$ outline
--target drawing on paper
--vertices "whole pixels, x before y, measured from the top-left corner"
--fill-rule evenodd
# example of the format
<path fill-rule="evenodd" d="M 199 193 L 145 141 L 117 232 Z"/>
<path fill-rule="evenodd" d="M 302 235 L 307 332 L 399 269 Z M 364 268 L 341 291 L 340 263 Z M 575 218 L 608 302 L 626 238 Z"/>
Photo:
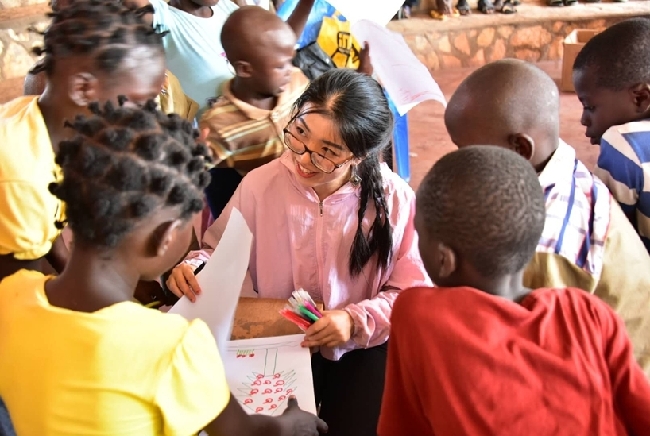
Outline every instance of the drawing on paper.
<path fill-rule="evenodd" d="M 296 373 L 294 370 L 288 371 L 278 371 L 277 364 L 277 360 L 278 348 L 271 348 L 264 350 L 260 350 L 264 357 L 264 366 L 261 372 L 254 372 L 247 377 L 247 381 L 237 388 L 239 394 L 238 398 L 243 407 L 254 413 L 262 413 L 271 415 L 275 415 L 279 410 L 284 410 L 289 396 L 295 392 Z M 237 358 L 250 358 L 255 357 L 255 350 L 237 350 Z"/>
<path fill-rule="evenodd" d="M 300 348 L 301 335 L 278 338 L 258 339 L 235 341 L 229 342 L 226 370 L 228 381 L 232 392 L 247 413 L 254 414 L 277 415 L 283 413 L 286 408 L 289 396 L 293 395 L 297 397 L 301 408 L 308 410 L 315 408 L 311 370 L 311 358 L 308 350 Z"/>

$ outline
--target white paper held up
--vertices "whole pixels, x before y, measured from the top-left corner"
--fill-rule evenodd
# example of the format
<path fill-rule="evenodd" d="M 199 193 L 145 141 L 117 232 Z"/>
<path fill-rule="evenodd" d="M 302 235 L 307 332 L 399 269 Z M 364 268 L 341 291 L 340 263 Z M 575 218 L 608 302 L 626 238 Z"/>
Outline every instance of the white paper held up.
<path fill-rule="evenodd" d="M 440 88 L 427 69 L 415 56 L 401 35 L 387 29 L 367 20 L 362 20 L 352 25 L 352 34 L 361 42 L 367 42 L 370 46 L 370 57 L 375 73 L 378 77 L 396 106 L 399 113 L 403 115 L 416 105 L 427 100 L 435 100 L 446 106 L 447 102 Z"/>
<path fill-rule="evenodd" d="M 393 17 L 399 10 L 403 6 L 404 0 L 328 0 L 328 3 L 334 7 L 348 20 L 353 23 L 363 20 L 368 20 L 383 26 L 389 23 Z"/>
<path fill-rule="evenodd" d="M 316 414 L 315 399 L 311 367 L 311 352 L 300 345 L 305 335 L 290 335 L 278 337 L 249 339 L 229 342 L 223 358 L 228 384 L 232 393 L 248 414 L 281 415 L 286 408 L 289 395 L 295 395 L 301 409 Z"/>
<path fill-rule="evenodd" d="M 209 326 L 216 340 L 220 353 L 224 354 L 231 335 L 235 312 L 238 302 L 242 286 L 248 267 L 253 236 L 239 210 L 233 208 L 229 220 L 219 243 L 203 269 L 196 277 L 203 293 L 197 297 L 195 304 L 184 296 L 167 312 L 181 315 L 189 320 L 201 319 Z"/>

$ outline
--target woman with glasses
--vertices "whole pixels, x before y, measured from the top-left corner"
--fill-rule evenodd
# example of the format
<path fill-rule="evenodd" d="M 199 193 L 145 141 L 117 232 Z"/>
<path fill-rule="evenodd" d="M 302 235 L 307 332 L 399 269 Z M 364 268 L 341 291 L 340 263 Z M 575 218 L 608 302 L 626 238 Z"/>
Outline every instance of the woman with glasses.
<path fill-rule="evenodd" d="M 393 302 L 402 289 L 430 284 L 419 257 L 413 221 L 415 194 L 409 186 L 379 160 L 380 152 L 389 145 L 392 135 L 393 118 L 380 84 L 369 76 L 347 69 L 335 69 L 314 80 L 296 103 L 293 115 L 283 134 L 288 150 L 279 158 L 246 174 L 222 216 L 206 231 L 203 241 L 207 248 L 189 254 L 183 263 L 176 267 L 167 281 L 168 288 L 178 296 L 185 295 L 193 301 L 200 290 L 193 271 L 207 260 L 220 239 L 233 207 L 240 211 L 254 235 L 249 270 L 253 291 L 263 298 L 288 299 L 294 290 L 303 288 L 317 301 L 324 302 L 324 317 L 307 329 L 303 345 L 313 349 L 312 364 L 317 405 L 321 418 L 328 422 L 330 436 L 375 436 L 383 389 L 387 346 Z"/>

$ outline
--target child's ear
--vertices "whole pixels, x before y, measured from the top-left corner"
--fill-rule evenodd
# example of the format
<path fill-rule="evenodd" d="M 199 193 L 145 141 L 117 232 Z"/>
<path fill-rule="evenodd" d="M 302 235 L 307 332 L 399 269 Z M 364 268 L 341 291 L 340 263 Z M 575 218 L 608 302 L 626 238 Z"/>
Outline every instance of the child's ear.
<path fill-rule="evenodd" d="M 249 62 L 241 61 L 237 61 L 232 64 L 236 76 L 243 78 L 248 78 L 252 76 L 253 72 L 253 68 Z"/>
<path fill-rule="evenodd" d="M 68 94 L 71 100 L 79 107 L 85 107 L 90 103 L 97 100 L 99 82 L 93 74 L 85 72 L 81 72 L 70 77 L 68 83 Z"/>
<path fill-rule="evenodd" d="M 650 84 L 646 83 L 635 85 L 630 89 L 632 94 L 637 113 L 646 113 L 650 108 Z"/>
<path fill-rule="evenodd" d="M 176 221 L 164 222 L 157 227 L 152 236 L 151 243 L 151 253 L 157 257 L 164 257 L 176 237 L 178 231 L 181 227 L 183 223 L 179 220 L 174 220 Z"/>
<path fill-rule="evenodd" d="M 455 272 L 457 268 L 457 258 L 454 250 L 449 247 L 443 243 L 439 243 L 438 248 L 440 265 L 439 266 L 439 276 L 442 278 L 447 278 Z"/>
<path fill-rule="evenodd" d="M 517 133 L 509 135 L 508 140 L 511 149 L 529 161 L 531 160 L 535 152 L 535 144 L 533 139 L 528 135 L 520 133 Z"/>

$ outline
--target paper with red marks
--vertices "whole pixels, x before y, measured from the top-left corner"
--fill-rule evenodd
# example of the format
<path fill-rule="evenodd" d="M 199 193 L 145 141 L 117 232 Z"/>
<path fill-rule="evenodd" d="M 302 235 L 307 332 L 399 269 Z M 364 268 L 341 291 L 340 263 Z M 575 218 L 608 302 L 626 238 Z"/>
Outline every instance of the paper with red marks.
<path fill-rule="evenodd" d="M 246 412 L 250 414 L 279 415 L 285 411 L 290 394 L 296 396 L 300 409 L 316 414 L 315 398 L 311 368 L 311 354 L 309 349 L 302 348 L 300 344 L 304 339 L 304 335 L 290 335 L 287 336 L 230 341 L 223 357 L 229 387 Z"/>

